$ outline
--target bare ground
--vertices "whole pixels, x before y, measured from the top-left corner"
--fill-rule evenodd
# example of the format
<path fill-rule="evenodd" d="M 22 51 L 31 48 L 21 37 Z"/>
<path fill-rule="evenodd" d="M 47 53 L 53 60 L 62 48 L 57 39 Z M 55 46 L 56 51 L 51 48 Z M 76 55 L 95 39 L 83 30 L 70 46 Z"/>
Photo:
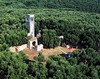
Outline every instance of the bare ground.
<path fill-rule="evenodd" d="M 54 48 L 47 49 L 43 49 L 40 51 L 44 56 L 46 60 L 50 55 L 56 55 L 69 52 L 73 52 L 78 49 L 73 48 L 67 49 L 69 48 L 59 46 L 57 47 L 53 49 Z M 24 50 L 23 50 L 26 55 L 29 56 L 30 61 L 31 60 L 33 60 L 33 57 L 38 56 L 38 53 L 40 53 L 35 50 L 31 50 L 27 48 Z"/>

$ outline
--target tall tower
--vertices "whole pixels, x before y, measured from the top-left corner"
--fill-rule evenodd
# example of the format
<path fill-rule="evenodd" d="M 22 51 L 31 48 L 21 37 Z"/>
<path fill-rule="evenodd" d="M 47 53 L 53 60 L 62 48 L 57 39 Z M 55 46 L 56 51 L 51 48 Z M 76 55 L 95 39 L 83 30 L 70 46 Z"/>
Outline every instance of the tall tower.
<path fill-rule="evenodd" d="M 35 36 L 35 29 L 34 25 L 35 25 L 34 19 L 34 15 L 28 14 L 27 17 L 26 22 L 29 27 L 29 31 L 28 36 L 36 37 Z"/>
<path fill-rule="evenodd" d="M 28 47 L 29 49 L 33 49 L 39 51 L 43 49 L 43 44 L 38 45 L 38 40 L 36 36 L 35 38 L 35 28 L 34 15 L 28 14 L 26 18 L 27 19 L 26 22 L 29 27 L 28 40 Z"/>

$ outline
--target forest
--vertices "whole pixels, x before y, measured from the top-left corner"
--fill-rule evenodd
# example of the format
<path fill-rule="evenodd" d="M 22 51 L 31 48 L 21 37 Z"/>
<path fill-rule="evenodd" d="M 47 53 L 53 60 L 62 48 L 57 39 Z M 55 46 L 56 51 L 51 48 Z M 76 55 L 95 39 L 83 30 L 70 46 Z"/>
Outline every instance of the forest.
<path fill-rule="evenodd" d="M 25 1 L 19 0 L 0 0 L 0 52 L 0 79 L 100 79 L 100 13 L 100 1 L 98 0 L 23 0 Z M 79 48 L 79 50 L 75 51 L 73 56 L 69 59 L 66 58 L 59 55 L 56 55 L 50 56 L 46 61 L 44 57 L 41 52 L 38 57 L 35 57 L 33 61 L 28 60 L 28 56 L 25 55 L 22 51 L 17 54 L 15 54 L 9 51 L 9 46 L 19 45 L 27 43 L 27 39 L 28 27 L 26 24 L 26 15 L 28 14 L 35 14 L 35 25 L 36 33 L 38 33 L 41 29 L 42 37 L 39 41 L 44 44 L 46 49 L 47 48 L 54 48 L 59 45 L 60 40 L 56 37 L 64 34 L 64 40 L 63 40 L 65 43 Z M 42 62 L 46 62 L 46 64 L 42 64 Z"/>
<path fill-rule="evenodd" d="M 0 7 L 2 7 L 6 6 L 12 8 L 28 8 L 26 9 L 33 8 L 54 8 L 52 9 L 56 8 L 55 9 L 63 8 L 67 8 L 80 11 L 93 12 L 95 12 L 100 13 L 100 0 L 8 0 L 10 1 L 6 0 L 0 0 Z"/>

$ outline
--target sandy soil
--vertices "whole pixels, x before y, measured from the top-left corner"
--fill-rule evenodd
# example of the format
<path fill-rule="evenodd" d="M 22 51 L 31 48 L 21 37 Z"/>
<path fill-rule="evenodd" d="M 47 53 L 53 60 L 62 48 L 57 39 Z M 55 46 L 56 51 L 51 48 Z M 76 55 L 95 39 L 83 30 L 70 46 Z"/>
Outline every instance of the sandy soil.
<path fill-rule="evenodd" d="M 65 53 L 69 51 L 65 48 L 63 47 L 58 46 L 60 47 L 57 47 L 53 49 L 54 48 L 48 49 L 44 49 L 41 51 L 39 52 L 43 52 L 41 53 L 45 56 L 46 60 L 50 55 L 55 55 Z"/>
<path fill-rule="evenodd" d="M 78 49 L 73 48 L 69 49 L 68 49 L 64 47 L 59 46 L 57 47 L 53 49 L 54 48 L 48 49 L 43 49 L 40 51 L 44 56 L 46 59 L 51 55 L 55 55 L 69 52 L 73 52 Z M 31 50 L 27 48 L 24 50 L 23 50 L 26 55 L 28 55 L 30 60 L 33 60 L 33 57 L 38 56 L 38 53 L 40 53 L 35 50 Z"/>
<path fill-rule="evenodd" d="M 32 60 L 34 60 L 32 59 L 36 56 L 38 56 L 38 52 L 35 50 L 31 50 L 28 48 L 24 49 L 23 51 L 28 57 L 29 55 L 29 59 Z"/>

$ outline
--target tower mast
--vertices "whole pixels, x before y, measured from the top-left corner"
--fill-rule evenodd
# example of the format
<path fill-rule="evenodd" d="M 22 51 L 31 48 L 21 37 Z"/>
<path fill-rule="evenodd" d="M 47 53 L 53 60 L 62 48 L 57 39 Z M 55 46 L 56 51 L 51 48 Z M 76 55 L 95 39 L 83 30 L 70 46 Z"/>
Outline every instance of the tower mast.
<path fill-rule="evenodd" d="M 29 25 L 29 31 L 28 36 L 36 37 L 35 36 L 35 26 L 34 15 L 28 14 L 27 17 L 27 22 L 26 20 L 28 27 Z"/>

